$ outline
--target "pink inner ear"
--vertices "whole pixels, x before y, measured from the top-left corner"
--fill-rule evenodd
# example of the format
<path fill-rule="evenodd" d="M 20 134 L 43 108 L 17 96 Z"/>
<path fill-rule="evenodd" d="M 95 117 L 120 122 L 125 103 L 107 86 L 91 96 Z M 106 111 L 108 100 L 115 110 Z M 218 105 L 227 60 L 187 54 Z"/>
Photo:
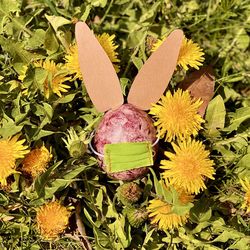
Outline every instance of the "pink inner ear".
<path fill-rule="evenodd" d="M 152 103 L 157 102 L 165 90 L 168 85 L 173 73 L 176 68 L 177 61 L 183 37 L 183 32 L 180 30 L 176 30 L 171 33 L 163 43 L 149 58 L 143 66 L 136 77 L 134 81 L 130 90 L 128 98 L 128 102 L 144 110 L 150 109 Z"/>
<path fill-rule="evenodd" d="M 119 80 L 117 76 L 114 68 L 112 64 L 107 55 L 93 33 L 86 24 L 82 22 L 78 22 L 76 25 L 76 40 L 78 49 L 79 59 L 80 68 L 83 75 L 83 79 L 88 93 L 94 105 L 98 111 L 103 112 L 107 111 L 107 110 L 116 108 L 123 104 L 123 97 Z"/>

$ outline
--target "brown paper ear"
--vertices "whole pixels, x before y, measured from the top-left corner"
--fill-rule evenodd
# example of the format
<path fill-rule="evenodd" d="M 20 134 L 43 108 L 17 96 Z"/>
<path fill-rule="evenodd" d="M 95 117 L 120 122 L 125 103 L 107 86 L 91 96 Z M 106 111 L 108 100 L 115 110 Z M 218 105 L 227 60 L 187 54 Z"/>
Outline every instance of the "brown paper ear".
<path fill-rule="evenodd" d="M 98 111 L 102 112 L 119 107 L 124 102 L 119 80 L 117 76 L 114 68 L 112 64 L 107 55 L 93 33 L 89 28 L 84 22 L 78 22 L 75 27 L 76 39 L 78 50 L 80 68 L 82 73 L 85 85 L 88 93 L 93 103 Z"/>
<path fill-rule="evenodd" d="M 186 79 L 180 83 L 178 87 L 183 89 L 184 90 L 189 90 L 191 95 L 195 98 L 201 98 L 203 102 L 201 106 L 198 111 L 201 116 L 204 116 L 206 108 L 207 108 L 208 104 L 212 98 L 214 94 L 215 77 L 213 72 L 212 67 L 208 66 L 209 67 L 204 67 L 197 71 L 195 71 L 189 75 L 188 75 Z"/>
<path fill-rule="evenodd" d="M 144 110 L 150 109 L 152 103 L 157 102 L 160 98 L 168 85 L 173 73 L 176 68 L 177 61 L 181 45 L 183 38 L 183 32 L 180 30 L 176 30 L 171 33 L 158 49 L 152 54 L 140 70 L 133 83 L 128 96 L 128 102 Z"/>

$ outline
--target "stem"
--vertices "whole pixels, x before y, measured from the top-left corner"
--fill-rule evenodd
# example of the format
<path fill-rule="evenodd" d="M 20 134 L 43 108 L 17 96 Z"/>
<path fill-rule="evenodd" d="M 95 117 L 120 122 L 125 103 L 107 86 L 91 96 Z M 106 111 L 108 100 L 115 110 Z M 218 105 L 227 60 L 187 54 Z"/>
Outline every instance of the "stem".
<path fill-rule="evenodd" d="M 1 9 L 0 8 L 1 15 L 6 16 L 14 23 L 24 31 L 30 35 L 31 37 L 33 34 L 33 33 L 21 23 L 18 21 L 13 17 L 12 16 L 12 15 L 6 12 Z"/>
<path fill-rule="evenodd" d="M 145 33 L 145 34 L 139 42 L 139 43 L 133 53 L 130 58 L 129 63 L 128 63 L 123 75 L 123 77 L 126 77 L 128 71 L 130 67 L 132 62 L 131 57 L 132 59 L 134 55 L 135 56 L 138 52 L 142 43 L 144 42 L 142 41 L 145 41 L 147 34 L 148 28 L 146 32 Z"/>
<path fill-rule="evenodd" d="M 85 131 L 87 131 L 93 127 L 91 126 L 93 126 L 100 120 L 102 116 L 99 116 L 95 118 L 89 125 L 84 128 Z"/>
<path fill-rule="evenodd" d="M 239 30 L 236 35 L 231 44 L 229 45 L 228 46 L 225 50 L 226 53 L 234 46 L 237 41 L 239 37 L 239 36 L 243 33 L 245 26 L 246 23 L 247 25 L 250 20 L 250 15 L 248 18 L 244 23 L 243 27 L 240 29 Z"/>
<path fill-rule="evenodd" d="M 99 23 L 99 25 L 101 25 L 105 19 L 109 12 L 114 0 L 111 0 L 108 7 L 107 8 L 105 13 Z"/>
<path fill-rule="evenodd" d="M 55 7 L 51 1 L 49 0 L 45 0 L 45 2 L 50 9 L 52 13 L 52 14 L 57 16 L 58 14 L 58 13 Z"/>
<path fill-rule="evenodd" d="M 226 145 L 233 142 L 237 141 L 239 137 L 240 137 L 247 140 L 247 136 L 248 137 L 250 136 L 250 132 L 243 132 L 245 133 L 241 133 L 236 135 L 232 138 L 227 139 L 222 141 L 215 142 L 215 145 Z"/>
<path fill-rule="evenodd" d="M 133 53 L 130 57 L 130 59 L 128 63 L 126 68 L 122 77 L 126 77 L 128 71 L 132 63 L 132 57 L 136 55 L 138 52 L 142 43 L 144 42 L 147 36 L 149 30 L 152 26 L 156 17 L 158 9 L 160 5 L 159 5 L 157 9 L 156 9 L 153 18 L 152 16 L 152 20 L 148 26 L 146 27 L 144 36 L 142 38 L 139 42 L 139 43 L 136 47 Z M 161 1 L 162 3 L 164 2 L 162 1 Z M 134 31 L 130 32 L 133 33 L 133 32 Z"/>
<path fill-rule="evenodd" d="M 80 203 L 78 203 L 76 207 L 76 211 L 75 215 L 76 219 L 77 228 L 82 237 L 85 244 L 83 245 L 85 245 L 87 250 L 91 250 L 92 249 L 91 245 L 88 240 L 88 236 L 87 238 L 85 227 L 82 221 L 81 222 L 80 212 L 81 208 L 80 207 Z"/>
<path fill-rule="evenodd" d="M 79 241 L 79 242 L 84 250 L 88 250 L 87 249 L 84 244 L 79 238 L 77 235 L 65 234 L 66 237 L 74 240 L 75 241 Z"/>

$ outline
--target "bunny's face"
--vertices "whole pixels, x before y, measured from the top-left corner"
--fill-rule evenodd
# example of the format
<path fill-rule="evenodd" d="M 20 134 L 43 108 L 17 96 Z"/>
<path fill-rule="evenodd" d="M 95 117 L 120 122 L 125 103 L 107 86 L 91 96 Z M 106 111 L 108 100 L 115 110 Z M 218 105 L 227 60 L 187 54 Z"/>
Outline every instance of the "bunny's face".
<path fill-rule="evenodd" d="M 156 153 L 155 140 L 156 142 L 156 131 L 151 120 L 143 110 L 148 110 L 153 102 L 157 102 L 165 90 L 176 67 L 177 60 L 183 37 L 183 32 L 180 30 L 173 31 L 157 50 L 153 53 L 140 70 L 133 83 L 128 96 L 128 104 L 123 104 L 123 97 L 119 80 L 111 62 L 92 32 L 85 23 L 81 22 L 76 24 L 76 38 L 79 55 L 79 62 L 83 77 L 85 86 L 92 101 L 97 109 L 102 112 L 108 111 L 105 115 L 98 128 L 94 140 L 96 153 L 100 159 L 100 166 L 113 178 L 125 180 L 132 180 L 144 174 L 148 171 L 147 166 L 153 166 L 153 153 Z"/>

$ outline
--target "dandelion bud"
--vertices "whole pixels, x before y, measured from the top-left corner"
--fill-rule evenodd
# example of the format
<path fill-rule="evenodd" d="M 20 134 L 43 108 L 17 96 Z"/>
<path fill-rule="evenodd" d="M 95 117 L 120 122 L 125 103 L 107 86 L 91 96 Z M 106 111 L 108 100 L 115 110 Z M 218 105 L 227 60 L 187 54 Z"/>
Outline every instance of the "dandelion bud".
<path fill-rule="evenodd" d="M 118 186 L 117 193 L 118 198 L 123 204 L 124 205 L 128 205 L 132 204 L 136 202 L 140 199 L 142 193 L 141 189 L 138 184 L 131 182 L 123 184 L 119 188 Z"/>
<path fill-rule="evenodd" d="M 87 149 L 86 145 L 81 141 L 75 141 L 70 145 L 69 149 L 69 153 L 71 157 L 76 158 L 81 158 L 85 153 Z"/>
<path fill-rule="evenodd" d="M 86 147 L 87 142 L 85 136 L 85 134 L 83 138 L 80 138 L 80 137 L 73 128 L 70 128 L 68 131 L 67 139 L 63 139 L 69 152 L 70 156 L 77 159 L 83 157 L 87 150 L 87 145 Z"/>
<path fill-rule="evenodd" d="M 144 208 L 137 208 L 131 207 L 127 207 L 123 209 L 123 213 L 127 218 L 132 227 L 138 228 L 145 222 L 148 217 L 148 213 L 146 209 Z"/>

